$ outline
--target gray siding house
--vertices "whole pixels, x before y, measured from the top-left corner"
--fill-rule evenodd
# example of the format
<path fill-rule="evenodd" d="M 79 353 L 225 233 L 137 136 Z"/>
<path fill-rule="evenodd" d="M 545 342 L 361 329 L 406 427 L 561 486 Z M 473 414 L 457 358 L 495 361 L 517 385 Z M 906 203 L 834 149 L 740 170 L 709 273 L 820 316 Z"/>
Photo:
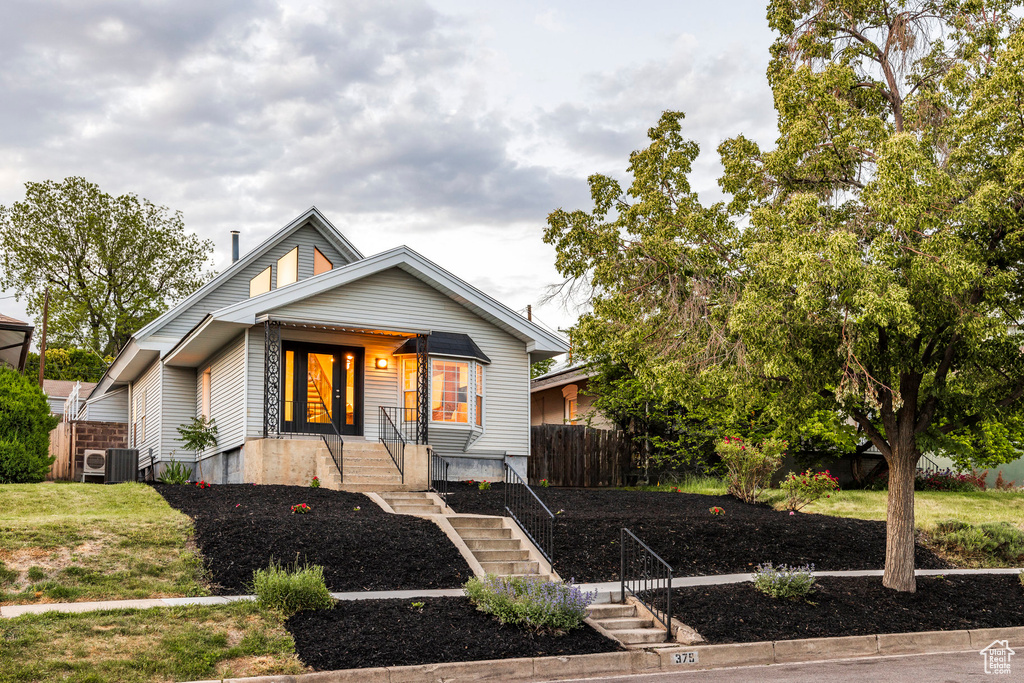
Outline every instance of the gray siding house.
<path fill-rule="evenodd" d="M 139 449 L 144 476 L 155 476 L 172 460 L 189 464 L 197 477 L 212 482 L 307 484 L 314 474 L 333 486 L 354 490 L 425 488 L 431 464 L 443 459 L 451 479 L 499 479 L 506 461 L 523 473 L 530 448 L 530 363 L 566 352 L 566 343 L 405 246 L 366 258 L 314 207 L 240 258 L 221 274 L 131 337 L 91 394 L 84 410 L 128 423 L 130 444 Z M 198 415 L 215 421 L 217 446 L 198 454 L 184 450 L 176 429 Z"/>

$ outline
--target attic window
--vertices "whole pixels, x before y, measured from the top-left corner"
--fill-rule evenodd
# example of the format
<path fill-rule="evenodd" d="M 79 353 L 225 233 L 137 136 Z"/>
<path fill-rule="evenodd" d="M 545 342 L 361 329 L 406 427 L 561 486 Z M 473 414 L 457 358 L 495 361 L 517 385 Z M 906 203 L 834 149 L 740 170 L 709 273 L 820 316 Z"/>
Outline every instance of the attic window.
<path fill-rule="evenodd" d="M 266 269 L 250 280 L 250 297 L 256 296 L 271 291 L 271 267 L 267 267 Z"/>
<path fill-rule="evenodd" d="M 318 275 L 329 271 L 333 269 L 333 265 L 331 261 L 321 253 L 318 248 L 314 247 L 314 275 Z"/>
<path fill-rule="evenodd" d="M 280 288 L 298 281 L 298 247 L 296 247 L 279 259 L 277 263 L 277 287 Z"/>

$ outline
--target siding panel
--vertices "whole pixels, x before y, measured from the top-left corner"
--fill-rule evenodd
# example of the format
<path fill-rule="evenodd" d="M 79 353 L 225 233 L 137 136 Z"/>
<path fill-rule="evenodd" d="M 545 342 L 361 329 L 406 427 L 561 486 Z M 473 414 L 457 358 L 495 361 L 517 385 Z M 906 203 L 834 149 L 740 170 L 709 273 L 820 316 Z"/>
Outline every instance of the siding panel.
<path fill-rule="evenodd" d="M 161 421 L 160 416 L 161 410 L 162 366 L 160 360 L 155 360 L 132 386 L 131 421 L 129 425 L 130 442 L 140 451 L 139 456 L 140 467 L 146 467 L 151 463 L 150 454 L 160 454 Z M 144 431 L 141 419 L 144 415 L 145 419 Z M 145 402 L 141 401 L 145 394 Z"/>
<path fill-rule="evenodd" d="M 177 428 L 188 422 L 195 416 L 194 401 L 194 389 L 196 381 L 196 369 L 163 366 L 162 391 L 163 404 L 160 418 L 161 428 L 160 458 L 165 461 L 172 458 L 178 461 L 189 462 L 194 461 L 194 453 L 185 449 L 180 440 Z"/>
<path fill-rule="evenodd" d="M 111 422 L 129 423 L 128 392 L 126 388 L 114 392 L 108 393 L 94 400 L 87 402 L 84 407 L 81 419 L 85 420 Z"/>
<path fill-rule="evenodd" d="M 202 375 L 208 367 L 211 372 L 211 390 L 210 411 L 218 430 L 217 445 L 208 449 L 201 454 L 203 458 L 238 447 L 245 441 L 245 421 L 244 414 L 246 394 L 245 360 L 246 348 L 246 334 L 238 336 L 207 362 L 199 366 L 195 372 L 190 399 L 192 415 L 197 415 L 201 412 L 202 396 Z"/>

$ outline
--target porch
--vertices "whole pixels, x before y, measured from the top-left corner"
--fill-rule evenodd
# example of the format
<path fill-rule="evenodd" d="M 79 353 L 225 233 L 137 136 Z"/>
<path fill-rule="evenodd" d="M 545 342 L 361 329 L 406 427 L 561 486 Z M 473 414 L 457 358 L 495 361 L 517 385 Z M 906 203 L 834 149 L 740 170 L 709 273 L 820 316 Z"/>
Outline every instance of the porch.
<path fill-rule="evenodd" d="M 436 458 L 429 445 L 428 331 L 415 330 L 384 330 L 346 325 L 266 318 L 263 322 L 263 438 L 247 441 L 244 462 L 246 482 L 306 485 L 315 475 L 324 487 L 353 491 L 409 491 L 430 489 L 431 458 Z M 404 404 L 401 408 L 393 404 L 400 399 Z M 398 354 L 402 350 L 411 350 L 413 354 Z M 402 362 L 402 355 L 413 356 Z M 392 405 L 377 405 L 385 400 Z"/>

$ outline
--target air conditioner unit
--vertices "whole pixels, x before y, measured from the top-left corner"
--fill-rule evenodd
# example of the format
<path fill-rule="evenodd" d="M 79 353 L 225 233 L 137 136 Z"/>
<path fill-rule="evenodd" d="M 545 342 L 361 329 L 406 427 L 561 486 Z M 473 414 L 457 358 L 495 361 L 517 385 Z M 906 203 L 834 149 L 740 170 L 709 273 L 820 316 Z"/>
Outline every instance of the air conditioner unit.
<path fill-rule="evenodd" d="M 107 457 L 105 450 L 97 450 L 89 449 L 85 451 L 83 461 L 83 483 L 86 476 L 94 476 L 105 477 Z"/>

